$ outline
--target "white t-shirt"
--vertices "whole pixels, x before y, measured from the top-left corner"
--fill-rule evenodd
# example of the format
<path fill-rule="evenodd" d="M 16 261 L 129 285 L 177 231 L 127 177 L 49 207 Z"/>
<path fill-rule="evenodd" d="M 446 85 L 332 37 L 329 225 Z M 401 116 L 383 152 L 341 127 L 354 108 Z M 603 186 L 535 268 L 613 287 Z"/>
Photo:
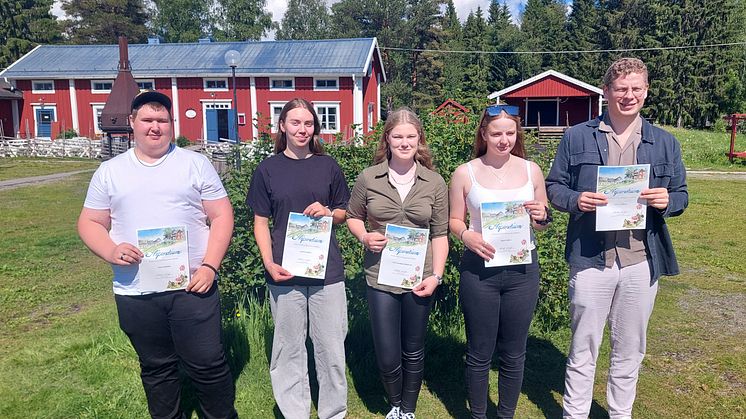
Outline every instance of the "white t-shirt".
<path fill-rule="evenodd" d="M 127 242 L 137 246 L 137 230 L 142 229 L 186 225 L 189 248 L 189 265 L 192 273 L 201 265 L 207 246 L 209 231 L 206 214 L 202 204 L 202 200 L 216 200 L 228 196 L 215 169 L 206 157 L 198 153 L 172 146 L 170 150 L 163 158 L 149 166 L 137 159 L 132 149 L 102 164 L 93 175 L 84 204 L 86 208 L 97 210 L 110 210 L 111 222 L 110 238 L 117 244 Z M 147 293 L 138 289 L 138 265 L 121 266 L 112 265 L 114 275 L 113 284 L 114 293 L 121 295 L 138 295 Z"/>

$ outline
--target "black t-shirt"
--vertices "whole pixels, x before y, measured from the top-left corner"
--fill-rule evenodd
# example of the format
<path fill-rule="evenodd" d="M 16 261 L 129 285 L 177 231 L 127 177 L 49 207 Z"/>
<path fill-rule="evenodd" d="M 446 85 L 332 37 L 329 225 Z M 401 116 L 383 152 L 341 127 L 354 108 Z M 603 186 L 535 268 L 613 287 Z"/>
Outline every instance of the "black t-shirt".
<path fill-rule="evenodd" d="M 306 159 L 297 160 L 287 157 L 283 152 L 262 161 L 255 170 L 247 196 L 246 202 L 256 215 L 272 219 L 272 255 L 275 263 L 282 264 L 284 241 L 290 212 L 302 213 L 306 207 L 316 201 L 332 209 L 346 209 L 350 196 L 349 190 L 340 167 L 332 157 L 325 155 L 314 155 Z M 344 280 L 344 267 L 336 236 L 332 233 L 326 272 L 323 284 L 328 285 Z M 321 280 L 297 276 L 277 284 L 265 270 L 267 282 L 274 285 L 321 285 Z"/>

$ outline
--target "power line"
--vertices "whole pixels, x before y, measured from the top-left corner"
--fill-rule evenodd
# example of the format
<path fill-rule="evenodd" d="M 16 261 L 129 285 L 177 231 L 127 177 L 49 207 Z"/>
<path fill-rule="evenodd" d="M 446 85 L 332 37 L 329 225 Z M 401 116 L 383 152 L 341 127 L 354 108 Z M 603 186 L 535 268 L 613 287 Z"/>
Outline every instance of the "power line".
<path fill-rule="evenodd" d="M 480 54 L 503 55 L 519 55 L 562 54 L 596 53 L 632 52 L 647 51 L 670 50 L 695 49 L 723 47 L 736 46 L 746 46 L 746 42 L 733 42 L 731 43 L 724 43 L 680 46 L 670 46 L 635 48 L 609 49 L 589 50 L 572 50 L 550 51 L 488 51 L 450 50 L 404 48 L 380 46 L 380 49 L 384 50 L 414 52 L 423 52 L 447 54 Z"/>

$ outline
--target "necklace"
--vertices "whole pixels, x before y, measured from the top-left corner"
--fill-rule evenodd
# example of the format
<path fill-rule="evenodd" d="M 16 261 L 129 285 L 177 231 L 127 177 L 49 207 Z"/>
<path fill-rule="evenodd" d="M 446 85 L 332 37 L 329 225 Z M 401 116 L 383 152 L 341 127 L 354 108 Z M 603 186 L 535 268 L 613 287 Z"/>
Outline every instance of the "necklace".
<path fill-rule="evenodd" d="M 407 180 L 403 182 L 398 182 L 394 176 L 394 171 L 391 169 L 389 169 L 389 179 L 395 183 L 396 184 L 404 186 L 408 185 L 413 182 L 416 175 L 416 172 L 412 174 L 412 176 Z"/>
<path fill-rule="evenodd" d="M 483 163 L 488 169 L 488 171 L 494 175 L 499 183 L 503 185 L 504 181 L 503 176 L 501 176 L 501 171 L 489 164 L 487 164 L 483 159 Z M 502 166 L 502 168 L 505 168 L 509 163 L 509 161 L 506 161 Z"/>
<path fill-rule="evenodd" d="M 133 153 L 137 161 L 142 165 L 150 168 L 160 166 L 167 158 L 171 153 L 173 149 L 174 145 L 170 144 L 165 154 L 154 162 L 152 163 L 147 163 L 141 160 L 137 154 L 136 149 L 133 149 Z"/>

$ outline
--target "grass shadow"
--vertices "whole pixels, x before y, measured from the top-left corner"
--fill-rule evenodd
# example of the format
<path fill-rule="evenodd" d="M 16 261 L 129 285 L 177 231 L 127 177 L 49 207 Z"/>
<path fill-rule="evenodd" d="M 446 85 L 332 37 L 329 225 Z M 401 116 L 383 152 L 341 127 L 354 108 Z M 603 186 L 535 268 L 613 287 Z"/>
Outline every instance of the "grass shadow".
<path fill-rule="evenodd" d="M 347 366 L 351 377 L 351 384 L 365 407 L 370 412 L 384 416 L 390 408 L 385 392 L 381 383 L 377 365 L 366 303 L 364 303 L 364 292 L 362 298 L 356 298 L 353 290 L 353 295 L 348 294 L 348 306 L 349 330 L 345 345 Z"/>
<path fill-rule="evenodd" d="M 564 379 L 566 360 L 566 355 L 551 342 L 545 339 L 533 336 L 529 336 L 527 344 L 527 351 L 522 392 L 527 396 L 529 400 L 539 408 L 545 417 L 562 417 L 562 402 L 555 399 L 554 393 L 562 395 L 564 391 Z M 594 399 L 591 406 L 590 418 L 608 418 L 608 412 Z"/>

